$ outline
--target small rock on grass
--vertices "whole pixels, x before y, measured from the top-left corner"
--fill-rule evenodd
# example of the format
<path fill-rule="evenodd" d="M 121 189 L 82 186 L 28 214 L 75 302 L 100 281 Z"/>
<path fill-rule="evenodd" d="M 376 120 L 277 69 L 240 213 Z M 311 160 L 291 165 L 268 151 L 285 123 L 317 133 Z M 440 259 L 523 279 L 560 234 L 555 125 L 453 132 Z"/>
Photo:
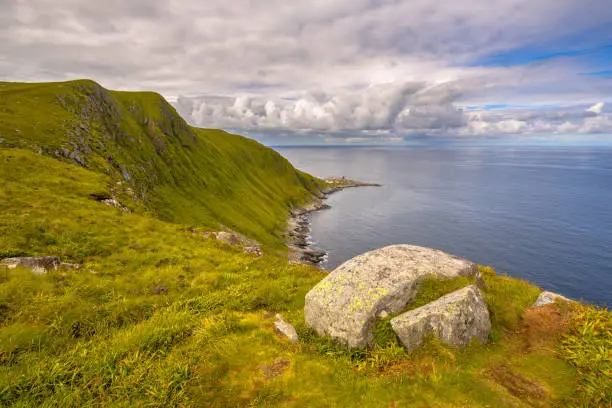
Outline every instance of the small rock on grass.
<path fill-rule="evenodd" d="M 548 304 L 557 303 L 557 301 L 574 302 L 574 301 L 563 296 L 549 291 L 545 291 L 540 294 L 535 302 L 532 307 L 533 308 L 543 306 Z"/>
<path fill-rule="evenodd" d="M 277 320 L 274 324 L 278 331 L 288 338 L 294 343 L 297 343 L 299 339 L 296 331 L 294 327 L 290 324 L 285 321 L 280 314 L 276 314 L 276 318 Z"/>

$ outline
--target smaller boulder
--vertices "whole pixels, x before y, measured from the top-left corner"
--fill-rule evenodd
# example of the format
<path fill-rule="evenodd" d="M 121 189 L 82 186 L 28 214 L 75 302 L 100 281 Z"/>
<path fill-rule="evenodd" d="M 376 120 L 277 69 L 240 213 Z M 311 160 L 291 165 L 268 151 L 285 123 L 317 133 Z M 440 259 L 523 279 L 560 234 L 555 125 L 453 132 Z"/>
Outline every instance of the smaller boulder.
<path fill-rule="evenodd" d="M 284 320 L 280 314 L 276 314 L 277 321 L 274 323 L 277 330 L 282 334 L 288 338 L 294 343 L 297 343 L 299 339 L 296 331 L 294 327 L 290 324 L 284 321 Z"/>
<path fill-rule="evenodd" d="M 394 331 L 407 349 L 412 350 L 422 346 L 426 337 L 434 336 L 444 343 L 459 347 L 467 346 L 473 338 L 478 338 L 482 343 L 486 343 L 491 327 L 489 314 L 485 300 L 479 289 L 474 285 L 470 285 L 442 297 L 424 306 L 402 314 L 394 318 L 390 322 Z"/>
<path fill-rule="evenodd" d="M 574 301 L 561 295 L 551 292 L 545 291 L 540 294 L 535 302 L 532 307 L 534 308 L 542 306 L 549 304 L 556 303 L 557 301 L 572 302 Z"/>
<path fill-rule="evenodd" d="M 11 269 L 18 267 L 18 266 L 27 268 L 36 274 L 43 274 L 49 271 L 58 269 L 61 265 L 59 258 L 52 256 L 42 256 L 40 257 L 24 257 L 6 258 L 0 261 L 0 265 L 4 265 Z"/>

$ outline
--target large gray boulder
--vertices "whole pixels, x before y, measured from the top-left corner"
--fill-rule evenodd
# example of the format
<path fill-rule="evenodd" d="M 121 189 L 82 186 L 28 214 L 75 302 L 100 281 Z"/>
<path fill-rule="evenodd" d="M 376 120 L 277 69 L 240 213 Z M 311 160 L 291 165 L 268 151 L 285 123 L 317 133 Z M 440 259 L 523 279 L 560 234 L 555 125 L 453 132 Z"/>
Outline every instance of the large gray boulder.
<path fill-rule="evenodd" d="M 313 328 L 321 335 L 326 335 L 350 347 L 362 347 L 371 343 L 373 336 L 372 330 L 375 322 L 382 315 L 400 313 L 415 297 L 420 283 L 427 277 L 447 278 L 478 275 L 478 268 L 474 263 L 445 253 L 435 249 L 409 245 L 394 245 L 365 253 L 350 260 L 341 265 L 320 282 L 306 295 L 305 310 L 305 320 L 307 325 Z"/>
<path fill-rule="evenodd" d="M 423 345 L 425 338 L 432 336 L 447 344 L 459 347 L 467 346 L 474 337 L 486 344 L 491 327 L 489 314 L 484 297 L 475 285 L 470 285 L 440 298 L 424 306 L 397 316 L 390 321 L 392 328 L 406 348 L 413 350 Z"/>
<path fill-rule="evenodd" d="M 41 256 L 39 257 L 23 257 L 5 258 L 0 261 L 0 265 L 4 265 L 10 269 L 16 268 L 18 266 L 27 268 L 37 274 L 43 274 L 49 271 L 58 269 L 61 265 L 59 258 L 52 256 Z"/>

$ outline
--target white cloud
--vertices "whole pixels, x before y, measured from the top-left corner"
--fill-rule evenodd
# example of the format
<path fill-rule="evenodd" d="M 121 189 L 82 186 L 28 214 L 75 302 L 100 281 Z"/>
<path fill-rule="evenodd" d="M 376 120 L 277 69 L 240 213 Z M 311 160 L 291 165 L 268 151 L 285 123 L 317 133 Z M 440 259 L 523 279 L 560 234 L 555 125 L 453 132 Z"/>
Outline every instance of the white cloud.
<path fill-rule="evenodd" d="M 249 97 L 230 98 L 226 97 L 179 98 L 175 104 L 181 113 L 197 125 L 209 127 L 213 126 L 240 129 L 304 131 L 338 133 L 359 132 L 364 131 L 373 135 L 378 134 L 382 131 L 393 131 L 397 133 L 426 133 L 460 127 L 463 122 L 462 111 L 451 103 L 457 96 L 456 91 L 445 86 L 430 86 L 424 83 L 407 82 L 371 86 L 362 90 L 329 95 L 322 93 L 306 94 L 295 100 L 288 101 Z"/>
<path fill-rule="evenodd" d="M 601 114 L 602 111 L 605 105 L 603 102 L 599 102 L 587 109 L 588 112 L 592 112 L 598 115 Z"/>
<path fill-rule="evenodd" d="M 603 132 L 609 129 L 609 119 L 602 101 L 612 95 L 612 81 L 579 73 L 597 68 L 584 65 L 579 58 L 570 56 L 519 66 L 488 66 L 477 62 L 493 53 L 530 46 L 549 47 L 571 38 L 580 38 L 587 46 L 611 40 L 612 3 L 602 0 L 467 0 L 443 3 L 430 0 L 349 0 L 297 2 L 278 0 L 204 0 L 107 0 L 99 3 L 74 0 L 3 0 L 0 16 L 0 78 L 6 80 L 44 81 L 90 77 L 113 89 L 150 89 L 164 94 L 195 124 L 247 131 L 287 133 L 367 133 L 368 137 L 387 137 L 382 132 L 396 134 L 460 135 L 471 134 L 550 132 Z M 469 105 L 501 104 L 558 106 L 550 110 L 534 109 L 482 112 L 478 118 L 461 108 Z"/>

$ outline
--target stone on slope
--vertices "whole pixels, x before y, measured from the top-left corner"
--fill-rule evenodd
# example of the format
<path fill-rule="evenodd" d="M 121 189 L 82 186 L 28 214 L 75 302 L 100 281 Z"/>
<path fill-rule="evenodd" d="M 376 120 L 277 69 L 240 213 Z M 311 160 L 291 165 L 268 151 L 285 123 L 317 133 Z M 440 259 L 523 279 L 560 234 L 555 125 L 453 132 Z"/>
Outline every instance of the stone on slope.
<path fill-rule="evenodd" d="M 0 261 L 0 265 L 4 265 L 11 269 L 15 268 L 18 266 L 27 268 L 37 274 L 43 274 L 51 270 L 57 270 L 61 265 L 59 258 L 52 256 L 42 256 L 40 257 L 25 257 L 5 258 Z"/>
<path fill-rule="evenodd" d="M 375 321 L 383 314 L 398 314 L 415 298 L 420 283 L 427 277 L 450 278 L 461 276 L 478 276 L 478 268 L 474 263 L 445 253 L 435 249 L 409 245 L 395 245 L 368 252 L 351 259 L 338 267 L 320 282 L 306 295 L 305 312 L 305 321 L 308 326 L 315 329 L 319 335 L 326 335 L 350 347 L 362 347 L 371 343 L 373 336 L 372 332 Z"/>
<path fill-rule="evenodd" d="M 567 298 L 561 295 L 551 292 L 545 291 L 540 294 L 535 302 L 532 307 L 533 308 L 549 304 L 555 303 L 560 300 L 566 302 L 573 302 L 573 300 Z"/>
<path fill-rule="evenodd" d="M 432 336 L 447 344 L 459 347 L 467 346 L 474 337 L 486 344 L 491 327 L 489 314 L 484 297 L 475 285 L 470 285 L 442 297 L 426 305 L 391 319 L 392 328 L 406 348 L 413 350 L 423 345 L 425 338 Z"/>
<path fill-rule="evenodd" d="M 291 340 L 291 342 L 296 343 L 298 342 L 298 335 L 294 327 L 290 324 L 285 321 L 280 314 L 276 314 L 276 318 L 277 320 L 274 324 L 278 331 Z"/>

